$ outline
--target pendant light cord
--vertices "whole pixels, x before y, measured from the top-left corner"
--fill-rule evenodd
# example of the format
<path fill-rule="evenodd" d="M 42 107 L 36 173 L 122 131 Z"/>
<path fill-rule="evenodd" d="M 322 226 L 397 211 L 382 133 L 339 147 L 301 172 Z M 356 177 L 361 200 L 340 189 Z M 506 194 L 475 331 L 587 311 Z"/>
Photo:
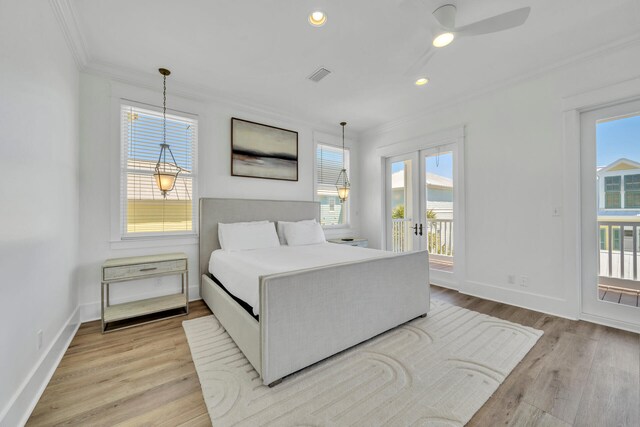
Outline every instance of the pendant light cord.
<path fill-rule="evenodd" d="M 345 130 L 345 126 L 343 123 L 342 128 L 342 141 L 343 157 L 342 155 L 343 171 L 345 168 L 345 141 L 344 134 Z"/>
<path fill-rule="evenodd" d="M 166 144 L 166 75 L 163 75 L 163 143 Z"/>

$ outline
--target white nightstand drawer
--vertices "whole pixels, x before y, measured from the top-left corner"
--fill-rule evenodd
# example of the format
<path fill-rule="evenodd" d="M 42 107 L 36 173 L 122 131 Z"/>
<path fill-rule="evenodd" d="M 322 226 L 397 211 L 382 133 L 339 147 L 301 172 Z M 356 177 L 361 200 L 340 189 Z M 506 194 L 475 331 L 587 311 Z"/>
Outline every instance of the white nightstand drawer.
<path fill-rule="evenodd" d="M 139 264 L 104 268 L 104 280 L 114 280 L 127 278 L 140 277 L 148 275 L 154 275 L 160 273 L 165 273 L 173 271 L 181 271 L 186 270 L 186 260 L 173 260 L 169 261 L 165 261 Z"/>
<path fill-rule="evenodd" d="M 101 316 L 103 333 L 176 316 L 189 314 L 189 306 L 188 257 L 183 253 L 169 253 L 164 254 L 107 259 L 102 266 L 101 301 Z M 169 276 L 170 275 L 181 275 L 181 292 L 164 296 L 142 299 L 121 303 L 111 304 L 110 297 L 110 289 L 112 284 L 118 284 L 133 280 L 155 277 Z M 154 314 L 154 318 L 145 318 L 145 316 Z"/>

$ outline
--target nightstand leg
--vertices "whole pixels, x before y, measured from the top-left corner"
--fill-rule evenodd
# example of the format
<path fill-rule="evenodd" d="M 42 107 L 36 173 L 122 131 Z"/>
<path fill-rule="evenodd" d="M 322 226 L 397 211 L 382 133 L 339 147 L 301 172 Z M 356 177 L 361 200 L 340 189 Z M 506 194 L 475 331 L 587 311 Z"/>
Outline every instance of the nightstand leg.
<path fill-rule="evenodd" d="M 102 332 L 103 334 L 105 330 L 104 313 L 104 292 L 105 284 L 103 283 L 101 283 L 101 320 Z"/>
<path fill-rule="evenodd" d="M 110 305 L 110 284 L 108 283 L 106 283 L 106 306 L 109 307 Z"/>
<path fill-rule="evenodd" d="M 189 300 L 188 271 L 184 273 L 183 278 L 183 288 L 185 292 L 186 304 L 186 312 L 188 315 L 189 311 Z"/>

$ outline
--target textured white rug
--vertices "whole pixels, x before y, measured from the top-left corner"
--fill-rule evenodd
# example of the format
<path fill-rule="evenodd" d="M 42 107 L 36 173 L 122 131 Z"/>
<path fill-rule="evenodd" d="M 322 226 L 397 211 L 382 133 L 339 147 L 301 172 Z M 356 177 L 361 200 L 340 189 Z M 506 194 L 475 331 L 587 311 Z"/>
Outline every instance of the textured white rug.
<path fill-rule="evenodd" d="M 404 426 L 460 426 L 465 424 L 493 393 L 542 335 L 541 331 L 440 302 L 434 302 L 427 318 L 414 320 L 291 376 L 274 388 L 264 386 L 253 368 L 213 315 L 183 322 L 204 397 L 214 427 L 233 425 L 322 426 L 372 426 L 381 425 Z"/>

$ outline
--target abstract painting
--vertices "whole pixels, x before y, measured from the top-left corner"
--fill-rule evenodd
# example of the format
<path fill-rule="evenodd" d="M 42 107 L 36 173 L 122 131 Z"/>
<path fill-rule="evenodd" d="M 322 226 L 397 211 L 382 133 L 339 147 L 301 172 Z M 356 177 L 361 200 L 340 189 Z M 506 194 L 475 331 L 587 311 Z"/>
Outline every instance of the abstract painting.
<path fill-rule="evenodd" d="M 298 181 L 298 132 L 270 126 L 239 119 L 231 118 L 231 171 L 233 176 L 237 176 L 294 181 Z"/>

